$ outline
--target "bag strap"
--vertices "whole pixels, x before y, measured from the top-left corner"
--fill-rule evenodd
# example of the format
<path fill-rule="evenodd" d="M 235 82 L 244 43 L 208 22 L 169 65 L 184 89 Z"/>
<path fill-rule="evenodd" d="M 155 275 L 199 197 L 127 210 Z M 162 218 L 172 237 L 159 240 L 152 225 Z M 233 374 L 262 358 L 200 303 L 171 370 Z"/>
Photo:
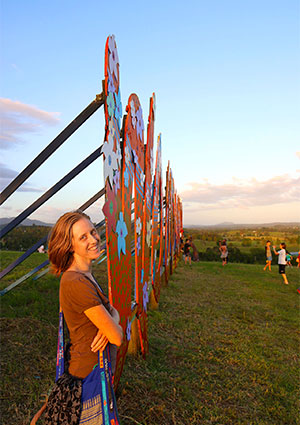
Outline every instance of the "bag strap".
<path fill-rule="evenodd" d="M 64 362 L 65 358 L 64 349 L 64 317 L 63 312 L 61 307 L 60 305 L 59 316 L 58 339 L 57 349 L 56 368 L 56 377 L 55 381 L 57 381 L 64 372 L 65 368 Z"/>
<path fill-rule="evenodd" d="M 104 293 L 104 292 L 101 286 L 93 275 L 93 277 L 95 280 L 95 282 L 87 276 L 86 277 L 93 285 L 95 288 L 97 293 L 101 300 L 104 307 L 109 311 L 109 304 L 110 306 L 109 300 Z"/>

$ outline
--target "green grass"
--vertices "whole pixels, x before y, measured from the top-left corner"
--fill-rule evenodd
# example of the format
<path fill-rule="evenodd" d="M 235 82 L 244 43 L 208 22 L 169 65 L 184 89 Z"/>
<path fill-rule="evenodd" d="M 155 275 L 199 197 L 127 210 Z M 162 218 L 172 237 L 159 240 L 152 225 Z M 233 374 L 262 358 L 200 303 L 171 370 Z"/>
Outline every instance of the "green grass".
<path fill-rule="evenodd" d="M 29 272 L 36 267 L 41 264 L 48 259 L 47 255 L 38 253 L 34 253 L 20 264 L 16 267 L 9 273 L 1 279 L 0 284 L 0 291 L 6 287 L 10 284 L 14 282 L 25 274 Z M 1 270 L 5 269 L 11 263 L 19 258 L 24 253 L 17 251 L 0 251 L 0 258 Z"/>
<path fill-rule="evenodd" d="M 159 310 L 149 312 L 149 332 L 150 352 L 147 358 L 127 356 L 125 367 L 117 393 L 119 412 L 122 425 L 140 424 L 145 425 L 235 424 L 299 424 L 299 359 L 299 295 L 296 290 L 299 285 L 300 269 L 287 269 L 290 285 L 284 285 L 276 267 L 271 272 L 263 272 L 261 265 L 230 264 L 225 267 L 213 262 L 193 263 L 191 267 L 180 264 L 175 271 L 167 288 L 162 289 Z M 57 330 L 57 303 L 58 281 L 52 277 L 46 276 L 36 281 L 29 280 L 3 297 L 2 302 L 2 386 L 3 424 L 28 424 L 29 420 L 41 405 L 42 393 L 48 390 L 54 378 Z M 103 264 L 95 269 L 98 279 L 106 285 L 105 268 Z"/>

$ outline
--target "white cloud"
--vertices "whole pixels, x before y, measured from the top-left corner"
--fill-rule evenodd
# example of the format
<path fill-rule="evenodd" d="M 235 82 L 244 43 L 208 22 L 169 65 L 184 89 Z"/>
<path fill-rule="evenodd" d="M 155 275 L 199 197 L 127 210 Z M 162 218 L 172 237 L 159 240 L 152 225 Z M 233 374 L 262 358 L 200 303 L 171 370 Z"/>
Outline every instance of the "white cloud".
<path fill-rule="evenodd" d="M 21 102 L 5 98 L 0 98 L 0 113 L 1 125 L 0 148 L 4 149 L 8 149 L 12 147 L 17 143 L 23 142 L 22 137 L 27 133 L 31 133 L 39 131 L 45 126 L 50 126 L 55 125 L 59 122 L 58 113 L 54 112 L 49 112 L 41 110 L 34 106 L 28 105 Z"/>
<path fill-rule="evenodd" d="M 233 179 L 232 183 L 220 185 L 213 185 L 206 181 L 202 183 L 192 182 L 188 184 L 188 188 L 179 193 L 184 203 L 184 207 L 190 211 L 195 210 L 203 210 L 233 208 L 246 209 L 255 206 L 266 206 L 285 203 L 285 204 L 299 201 L 299 197 L 300 177 L 294 178 L 286 174 L 281 176 L 277 176 L 265 181 L 259 181 L 254 178 L 247 180 Z"/>

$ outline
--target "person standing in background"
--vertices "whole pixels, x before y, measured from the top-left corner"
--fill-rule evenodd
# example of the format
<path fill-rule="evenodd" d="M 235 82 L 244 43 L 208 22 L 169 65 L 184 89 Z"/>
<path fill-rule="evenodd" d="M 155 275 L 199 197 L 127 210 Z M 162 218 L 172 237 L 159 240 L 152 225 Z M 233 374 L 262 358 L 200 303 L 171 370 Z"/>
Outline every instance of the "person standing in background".
<path fill-rule="evenodd" d="M 191 265 L 191 254 L 190 250 L 191 246 L 190 241 L 189 239 L 186 239 L 184 246 L 184 253 L 185 263 L 186 265 L 188 260 L 189 261 L 189 265 Z"/>
<path fill-rule="evenodd" d="M 268 240 L 266 243 L 265 250 L 266 260 L 266 264 L 264 268 L 264 272 L 268 266 L 270 272 L 271 270 L 272 255 L 271 250 L 271 242 Z"/>
<path fill-rule="evenodd" d="M 225 266 L 228 262 L 228 255 L 227 242 L 225 238 L 220 244 L 219 249 L 221 253 L 222 265 Z"/>
<path fill-rule="evenodd" d="M 288 267 L 292 267 L 291 260 L 293 259 L 292 255 L 288 252 L 286 254 L 286 263 Z"/>
<path fill-rule="evenodd" d="M 276 251 L 276 246 L 273 246 L 273 248 L 275 255 L 278 255 L 278 259 L 279 273 L 280 274 L 282 275 L 284 282 L 287 286 L 288 282 L 285 271 L 286 263 L 286 245 L 285 243 L 281 243 L 280 246 L 280 250 L 278 251 Z"/>
<path fill-rule="evenodd" d="M 300 268 L 300 252 L 299 250 L 298 257 L 296 259 L 297 264 L 297 268 Z"/>

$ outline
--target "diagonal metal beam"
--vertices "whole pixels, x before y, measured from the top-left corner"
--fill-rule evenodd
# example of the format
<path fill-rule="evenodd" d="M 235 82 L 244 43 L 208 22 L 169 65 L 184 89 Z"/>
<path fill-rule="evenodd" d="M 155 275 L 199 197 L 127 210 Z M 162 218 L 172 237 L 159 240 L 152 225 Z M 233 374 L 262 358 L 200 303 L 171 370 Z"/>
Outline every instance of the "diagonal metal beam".
<path fill-rule="evenodd" d="M 37 242 L 31 247 L 23 254 L 9 265 L 4 269 L 1 271 L 0 275 L 0 279 L 1 279 L 16 267 L 32 254 L 34 252 L 42 245 L 46 243 L 47 239 L 47 236 L 45 236 Z"/>
<path fill-rule="evenodd" d="M 95 202 L 105 194 L 105 188 L 103 188 L 92 197 L 81 206 L 77 209 L 79 209 L 83 211 L 93 204 Z"/>
<path fill-rule="evenodd" d="M 0 296 L 2 296 L 4 295 L 12 289 L 17 286 L 24 281 L 30 277 L 42 268 L 49 264 L 49 260 L 45 260 L 43 263 L 36 267 L 32 270 L 23 276 L 13 283 L 11 284 L 7 287 L 0 291 Z"/>
<path fill-rule="evenodd" d="M 38 241 L 23 254 L 9 265 L 3 270 L 0 273 L 0 279 L 1 279 L 16 267 L 20 264 L 34 252 L 42 245 L 46 243 L 47 241 L 47 236 L 45 236 Z M 91 205 L 98 199 L 102 197 L 105 193 L 105 189 L 104 188 L 98 192 L 92 197 L 82 205 L 77 209 L 79 209 L 83 211 L 89 207 Z M 105 224 L 105 220 L 103 220 L 95 226 L 98 228 Z"/>
<path fill-rule="evenodd" d="M 100 107 L 104 104 L 104 94 L 102 93 L 97 95 L 95 99 L 51 142 L 19 175 L 4 189 L 0 195 L 0 205 L 2 205 L 11 195 L 30 175 L 58 149 L 80 126 Z"/>
<path fill-rule="evenodd" d="M 94 161 L 102 154 L 101 150 L 102 146 L 98 148 L 90 155 L 78 165 L 63 178 L 46 192 L 18 216 L 4 227 L 0 232 L 0 238 L 4 237 L 5 235 L 24 220 L 56 193 L 82 171 Z"/>

